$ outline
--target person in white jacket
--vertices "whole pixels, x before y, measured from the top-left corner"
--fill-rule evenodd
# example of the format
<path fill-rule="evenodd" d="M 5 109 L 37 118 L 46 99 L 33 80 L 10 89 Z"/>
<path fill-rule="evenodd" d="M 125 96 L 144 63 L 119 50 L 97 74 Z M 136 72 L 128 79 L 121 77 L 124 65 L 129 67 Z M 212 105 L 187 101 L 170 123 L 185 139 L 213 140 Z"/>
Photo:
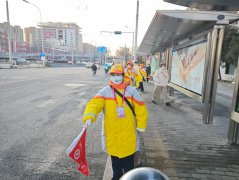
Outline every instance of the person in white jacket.
<path fill-rule="evenodd" d="M 170 104 L 170 100 L 168 92 L 167 87 L 169 80 L 169 76 L 168 72 L 166 68 L 166 65 L 163 61 L 160 65 L 160 68 L 157 69 L 153 77 L 153 79 L 155 86 L 152 98 L 152 102 L 156 104 L 158 104 L 160 99 L 162 99 L 166 106 L 169 106 Z"/>

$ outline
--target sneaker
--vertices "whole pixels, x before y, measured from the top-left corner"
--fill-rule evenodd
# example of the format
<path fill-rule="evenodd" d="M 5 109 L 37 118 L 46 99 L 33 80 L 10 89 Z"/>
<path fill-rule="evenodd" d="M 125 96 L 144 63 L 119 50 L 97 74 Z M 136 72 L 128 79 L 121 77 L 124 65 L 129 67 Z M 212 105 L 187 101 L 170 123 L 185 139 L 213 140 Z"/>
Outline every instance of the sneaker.
<path fill-rule="evenodd" d="M 153 100 L 151 101 L 155 104 L 157 103 Z"/>

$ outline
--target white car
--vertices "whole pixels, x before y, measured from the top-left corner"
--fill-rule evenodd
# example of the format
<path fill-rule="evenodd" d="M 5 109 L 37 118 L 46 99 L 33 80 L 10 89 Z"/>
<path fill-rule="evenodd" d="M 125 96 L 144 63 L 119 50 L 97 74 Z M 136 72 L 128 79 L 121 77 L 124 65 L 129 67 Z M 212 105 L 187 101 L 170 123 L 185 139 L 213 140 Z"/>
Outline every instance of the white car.
<path fill-rule="evenodd" d="M 87 68 L 91 68 L 91 67 L 93 64 L 94 63 L 88 62 L 85 67 Z"/>

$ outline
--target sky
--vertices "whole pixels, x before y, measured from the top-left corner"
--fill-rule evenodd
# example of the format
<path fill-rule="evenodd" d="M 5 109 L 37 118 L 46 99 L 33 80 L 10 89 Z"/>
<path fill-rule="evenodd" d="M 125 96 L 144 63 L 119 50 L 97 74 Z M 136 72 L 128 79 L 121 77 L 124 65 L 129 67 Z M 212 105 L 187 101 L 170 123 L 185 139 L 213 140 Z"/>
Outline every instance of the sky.
<path fill-rule="evenodd" d="M 96 46 L 105 46 L 111 50 L 114 53 L 117 48 L 126 46 L 131 49 L 133 40 L 133 33 L 124 33 L 120 35 L 116 35 L 112 33 L 102 33 L 102 31 L 115 32 L 113 31 L 131 32 L 135 32 L 137 0 L 27 0 L 37 6 L 38 6 L 41 12 L 42 22 L 73 22 L 80 26 L 83 37 L 83 42 L 90 43 Z M 186 9 L 185 7 L 179 6 L 164 2 L 163 0 L 139 0 L 139 8 L 138 31 L 137 44 L 139 46 L 155 14 L 156 10 L 165 10 Z M 9 17 L 11 25 L 17 25 L 23 28 L 25 27 L 36 26 L 39 21 L 40 23 L 40 13 L 36 7 L 21 0 L 8 0 L 9 8 Z M 0 0 L 0 22 L 7 22 L 6 4 L 6 0 Z"/>

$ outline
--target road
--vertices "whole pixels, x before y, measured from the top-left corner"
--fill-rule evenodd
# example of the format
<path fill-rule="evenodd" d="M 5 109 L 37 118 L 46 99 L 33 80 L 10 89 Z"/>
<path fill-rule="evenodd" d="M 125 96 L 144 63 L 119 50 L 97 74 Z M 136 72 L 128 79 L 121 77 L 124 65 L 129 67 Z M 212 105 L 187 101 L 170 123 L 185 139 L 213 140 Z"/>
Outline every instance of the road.
<path fill-rule="evenodd" d="M 87 158 L 91 173 L 89 178 L 77 172 L 77 164 L 67 157 L 66 150 L 82 128 L 82 113 L 86 103 L 96 92 L 107 84 L 108 80 L 104 75 L 103 68 L 97 74 L 97 76 L 92 76 L 91 69 L 76 67 L 74 68 L 33 68 L 11 69 L 4 69 L 0 70 L 0 136 L 0 179 L 10 180 L 25 179 L 55 179 L 59 180 L 64 179 L 95 179 L 102 179 L 107 158 L 107 155 L 102 151 L 100 138 L 101 130 L 101 123 L 100 119 L 87 130 Z M 215 108 L 215 116 L 220 116 L 227 117 L 229 112 L 228 108 L 231 101 L 229 97 L 220 96 L 220 100 Z M 190 104 L 190 108 L 203 112 L 203 104 L 185 96 L 177 91 L 177 97 L 179 101 L 185 104 Z M 218 88 L 225 91 L 222 87 Z M 173 112 L 173 109 L 168 109 Z M 227 99 L 228 103 L 225 103 Z"/>
<path fill-rule="evenodd" d="M 98 121 L 87 130 L 87 159 L 89 164 L 91 176 L 88 178 L 77 172 L 77 164 L 67 157 L 66 150 L 82 128 L 82 113 L 86 103 L 98 90 L 104 86 L 108 81 L 103 73 L 103 69 L 96 76 L 92 76 L 90 69 L 76 67 L 78 68 L 41 68 L 19 69 L 5 69 L 0 71 L 0 134 L 0 179 L 25 179 L 88 179 L 102 179 L 107 158 L 107 155 L 102 151 L 100 138 L 101 130 L 101 121 Z"/>

